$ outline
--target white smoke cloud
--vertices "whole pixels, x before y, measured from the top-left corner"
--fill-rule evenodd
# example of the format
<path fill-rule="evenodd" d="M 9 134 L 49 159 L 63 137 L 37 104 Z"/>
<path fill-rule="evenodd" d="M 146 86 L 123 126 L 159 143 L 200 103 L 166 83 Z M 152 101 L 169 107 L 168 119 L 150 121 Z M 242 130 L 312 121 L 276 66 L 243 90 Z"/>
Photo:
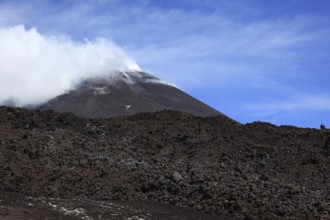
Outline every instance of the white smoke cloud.
<path fill-rule="evenodd" d="M 93 41 L 75 42 L 67 37 L 59 36 L 48 36 L 40 34 L 35 28 L 27 29 L 22 25 L 12 27 L 0 28 L 0 104 L 14 104 L 18 106 L 22 106 L 30 104 L 38 104 L 63 93 L 71 88 L 77 83 L 86 78 L 104 75 L 116 71 L 136 71 L 140 69 L 134 60 L 127 56 L 121 48 L 114 43 L 104 39 L 97 39 Z"/>

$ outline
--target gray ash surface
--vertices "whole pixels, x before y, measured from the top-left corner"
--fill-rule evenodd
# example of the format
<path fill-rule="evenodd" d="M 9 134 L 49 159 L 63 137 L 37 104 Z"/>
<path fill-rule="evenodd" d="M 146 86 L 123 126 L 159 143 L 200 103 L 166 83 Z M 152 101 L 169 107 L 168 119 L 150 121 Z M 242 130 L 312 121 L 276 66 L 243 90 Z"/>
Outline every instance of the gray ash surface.
<path fill-rule="evenodd" d="M 120 204 L 133 210 L 144 210 L 142 214 L 147 218 L 148 210 L 153 210 L 151 219 L 181 219 L 190 215 L 192 219 L 235 219 L 330 219 L 330 146 L 330 131 L 326 129 L 305 129 L 288 126 L 277 127 L 271 124 L 258 122 L 243 125 L 235 122 L 224 116 L 220 116 L 201 118 L 185 113 L 170 111 L 151 113 L 143 113 L 127 117 L 120 117 L 105 119 L 84 119 L 71 114 L 62 114 L 52 111 L 39 112 L 16 108 L 0 107 L 0 219 L 15 219 L 11 213 L 25 213 L 33 215 L 33 209 L 11 201 L 19 195 L 27 201 L 29 198 L 41 204 L 39 198 L 44 198 L 46 202 L 53 200 L 63 205 L 74 204 L 71 208 L 83 211 L 93 219 L 104 219 L 91 214 L 98 204 Z M 85 219 L 78 216 L 63 215 L 60 219 Z M 60 213 L 50 207 L 49 212 L 60 216 Z M 184 210 L 182 214 L 175 216 L 177 211 L 172 210 Z M 135 219 L 131 217 L 118 217 L 117 219 Z M 174 205 L 167 209 L 164 204 Z M 31 216 L 25 219 L 38 219 Z"/>
<path fill-rule="evenodd" d="M 177 88 L 168 84 L 164 83 L 156 77 L 144 72 L 119 72 L 113 73 L 106 77 L 96 78 L 91 78 L 86 80 L 67 93 L 54 98 L 35 108 L 43 110 L 50 109 L 60 112 L 70 112 L 82 117 L 89 118 L 107 118 L 117 116 L 128 116 L 143 112 L 153 112 L 168 109 L 190 113 L 197 116 L 212 116 L 221 115 L 223 114 L 193 97 Z"/>

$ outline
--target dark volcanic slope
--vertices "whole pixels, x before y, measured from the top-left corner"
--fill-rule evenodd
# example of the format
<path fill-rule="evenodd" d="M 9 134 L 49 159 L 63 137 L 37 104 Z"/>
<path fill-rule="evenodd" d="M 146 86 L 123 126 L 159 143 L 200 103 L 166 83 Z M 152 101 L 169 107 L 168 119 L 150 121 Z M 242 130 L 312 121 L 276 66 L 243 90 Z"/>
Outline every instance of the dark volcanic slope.
<path fill-rule="evenodd" d="M 330 130 L 304 129 L 286 126 L 278 127 L 266 123 L 238 124 L 223 116 L 200 118 L 184 113 L 169 111 L 139 114 L 134 116 L 92 120 L 79 118 L 71 114 L 60 114 L 52 111 L 36 112 L 12 108 L 0 107 L 0 192 L 14 192 L 33 196 L 37 201 L 40 196 L 59 198 L 55 201 L 63 204 L 64 199 L 77 199 L 77 204 L 69 210 L 74 210 L 87 199 L 99 202 L 116 200 L 147 201 L 166 203 L 216 215 L 220 219 L 330 219 Z M 15 210 L 15 207 L 9 207 L 0 202 L 0 216 L 7 210 Z M 93 216 L 93 207 L 83 208 L 89 216 Z M 6 201 L 6 194 L 1 194 L 0 201 Z M 208 216 L 200 219 L 210 219 Z M 173 219 L 165 217 L 160 219 Z"/>
<path fill-rule="evenodd" d="M 61 112 L 71 112 L 79 116 L 90 118 L 102 117 L 107 118 L 115 116 L 122 116 L 131 115 L 142 112 L 153 112 L 161 110 L 168 109 L 191 113 L 197 116 L 214 116 L 221 113 L 183 92 L 175 87 L 160 82 L 159 79 L 144 72 L 119 72 L 105 78 L 91 79 L 86 81 L 75 89 L 66 94 L 60 96 L 37 108 L 40 109 L 52 109 Z"/>

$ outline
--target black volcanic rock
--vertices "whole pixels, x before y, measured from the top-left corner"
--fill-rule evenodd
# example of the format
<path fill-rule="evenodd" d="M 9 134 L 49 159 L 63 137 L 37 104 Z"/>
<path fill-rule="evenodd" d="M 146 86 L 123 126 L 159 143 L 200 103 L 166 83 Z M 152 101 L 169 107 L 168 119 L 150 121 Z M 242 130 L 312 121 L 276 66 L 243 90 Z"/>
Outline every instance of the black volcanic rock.
<path fill-rule="evenodd" d="M 142 112 L 153 112 L 167 109 L 180 111 L 190 113 L 196 116 L 212 116 L 221 115 L 223 114 L 187 94 L 174 86 L 164 82 L 153 76 L 144 72 L 118 72 L 103 78 L 95 78 L 86 80 L 75 89 L 66 94 L 57 97 L 37 108 L 42 110 L 51 109 L 61 112 L 71 112 L 79 116 L 89 118 L 107 118 L 115 116 L 124 116 L 131 115 Z"/>
<path fill-rule="evenodd" d="M 40 219 L 95 219 L 209 219 L 213 217 L 193 213 L 192 211 L 212 214 L 217 219 L 330 219 L 330 158 L 328 152 L 329 129 L 303 129 L 290 126 L 275 126 L 268 123 L 253 123 L 242 125 L 220 115 L 213 117 L 196 117 L 190 114 L 174 111 L 164 111 L 152 113 L 142 113 L 126 117 L 115 117 L 107 119 L 91 119 L 81 118 L 69 113 L 61 114 L 54 111 L 30 111 L 18 108 L 0 107 L 0 219 L 32 219 L 33 214 L 40 210 Z M 176 209 L 163 207 L 164 203 L 175 205 Z M 49 218 L 50 212 L 56 212 L 57 218 Z M 185 207 L 182 214 L 177 214 L 181 207 Z M 64 217 L 63 212 L 69 214 Z"/>

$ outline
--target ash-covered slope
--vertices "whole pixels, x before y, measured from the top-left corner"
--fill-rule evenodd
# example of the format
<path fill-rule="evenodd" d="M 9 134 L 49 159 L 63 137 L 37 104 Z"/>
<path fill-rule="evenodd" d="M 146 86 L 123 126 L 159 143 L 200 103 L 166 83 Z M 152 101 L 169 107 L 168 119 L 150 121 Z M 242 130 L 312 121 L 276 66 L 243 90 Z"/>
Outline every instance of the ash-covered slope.
<path fill-rule="evenodd" d="M 68 93 L 57 97 L 38 107 L 40 110 L 51 109 L 61 112 L 71 112 L 79 116 L 90 118 L 102 117 L 107 118 L 115 116 L 122 116 L 131 115 L 142 112 L 153 112 L 167 109 L 180 111 L 190 113 L 196 116 L 214 116 L 223 114 L 185 93 L 176 87 L 164 82 L 153 76 L 144 72 L 139 72 L 117 72 L 103 78 L 95 78 L 87 80 Z"/>

